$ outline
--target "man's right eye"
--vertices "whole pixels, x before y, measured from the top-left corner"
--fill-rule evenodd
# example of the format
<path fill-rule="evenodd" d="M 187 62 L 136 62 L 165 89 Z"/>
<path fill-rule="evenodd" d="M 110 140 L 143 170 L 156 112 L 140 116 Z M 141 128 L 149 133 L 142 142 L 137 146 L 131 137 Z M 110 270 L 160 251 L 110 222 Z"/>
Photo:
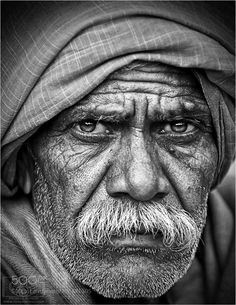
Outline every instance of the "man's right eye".
<path fill-rule="evenodd" d="M 73 131 L 80 133 L 84 133 L 96 135 L 106 135 L 110 133 L 110 131 L 106 124 L 100 121 L 92 120 L 83 120 L 73 125 Z"/>

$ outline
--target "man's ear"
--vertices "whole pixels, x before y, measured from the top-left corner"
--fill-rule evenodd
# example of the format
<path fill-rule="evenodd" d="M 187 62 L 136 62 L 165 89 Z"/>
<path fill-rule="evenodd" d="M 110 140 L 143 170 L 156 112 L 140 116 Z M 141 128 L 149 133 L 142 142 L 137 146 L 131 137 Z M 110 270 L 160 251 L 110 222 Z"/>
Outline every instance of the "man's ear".
<path fill-rule="evenodd" d="M 20 187 L 25 194 L 29 194 L 30 193 L 32 189 L 33 177 L 33 159 L 29 149 L 28 150 L 28 146 L 26 146 L 19 151 L 19 156 L 17 160 L 17 179 L 19 187 Z"/>

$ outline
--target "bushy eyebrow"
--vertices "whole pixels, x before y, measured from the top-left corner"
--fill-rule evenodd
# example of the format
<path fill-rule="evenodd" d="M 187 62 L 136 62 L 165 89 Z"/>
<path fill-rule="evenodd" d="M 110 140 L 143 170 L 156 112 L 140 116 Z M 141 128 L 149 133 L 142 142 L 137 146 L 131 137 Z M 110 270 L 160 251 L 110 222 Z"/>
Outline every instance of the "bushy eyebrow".
<path fill-rule="evenodd" d="M 110 123 L 121 124 L 125 123 L 130 120 L 130 116 L 125 117 L 119 113 L 114 113 L 114 110 L 110 111 L 106 111 L 106 113 L 96 112 L 96 109 L 88 107 L 76 107 L 73 111 L 67 114 L 63 118 L 62 125 L 66 125 L 80 121 L 87 120 L 101 121 Z M 170 111 L 170 110 L 165 113 L 162 112 L 156 113 L 155 117 L 150 118 L 150 122 L 154 123 L 158 123 L 175 121 L 179 120 L 188 119 L 192 121 L 198 122 L 202 124 L 207 128 L 212 129 L 212 119 L 210 114 L 202 109 L 196 108 L 193 110 L 189 110 L 185 108 L 182 108 L 181 111 Z"/>
<path fill-rule="evenodd" d="M 165 120 L 172 119 L 177 117 L 181 117 L 185 118 L 189 117 L 190 119 L 191 117 L 198 118 L 202 118 L 206 119 L 211 120 L 211 116 L 209 112 L 207 112 L 202 109 L 197 108 L 190 110 L 186 108 L 183 107 L 183 108 L 176 110 L 168 110 L 165 112 L 159 111 L 155 112 L 155 114 L 151 119 L 152 121 L 161 120 Z"/>
<path fill-rule="evenodd" d="M 96 107 L 86 106 L 78 106 L 72 109 L 63 116 L 63 120 L 64 122 L 69 121 L 80 121 L 84 120 L 89 119 L 97 121 L 116 122 L 123 122 L 128 120 L 129 116 L 124 114 L 124 112 L 116 111 L 113 107 L 109 109 L 109 105 L 107 105 L 107 109 L 103 110 L 100 109 Z"/>
<path fill-rule="evenodd" d="M 158 100 L 159 106 L 160 107 L 156 107 L 152 105 L 152 110 L 150 110 L 150 119 L 155 121 L 156 120 L 175 117 L 177 116 L 192 117 L 190 116 L 196 117 L 194 118 L 199 117 L 199 118 L 203 116 L 206 117 L 211 118 L 209 107 L 208 107 L 206 102 L 205 99 L 201 98 L 197 98 L 192 96 L 181 96 L 175 98 L 172 104 L 172 101 L 169 101 L 169 97 L 166 101 L 166 98 Z"/>

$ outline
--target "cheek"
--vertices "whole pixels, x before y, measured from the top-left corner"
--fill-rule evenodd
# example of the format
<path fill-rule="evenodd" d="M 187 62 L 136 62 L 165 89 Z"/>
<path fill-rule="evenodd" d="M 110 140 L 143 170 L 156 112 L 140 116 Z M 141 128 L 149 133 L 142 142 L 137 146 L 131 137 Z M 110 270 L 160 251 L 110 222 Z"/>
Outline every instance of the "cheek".
<path fill-rule="evenodd" d="M 207 137 L 199 141 L 197 145 L 189 147 L 174 147 L 173 152 L 168 154 L 164 151 L 160 154 L 162 159 L 161 161 L 164 166 L 166 174 L 170 182 L 178 196 L 184 209 L 191 213 L 197 212 L 198 207 L 205 206 L 212 185 L 214 180 L 215 170 L 216 170 L 218 153 L 215 145 L 211 137 Z"/>
<path fill-rule="evenodd" d="M 73 145 L 68 141 L 64 139 L 56 143 L 50 139 L 45 139 L 41 142 L 37 144 L 42 148 L 37 150 L 37 158 L 39 165 L 48 184 L 51 192 L 55 195 L 60 193 L 62 198 L 62 210 L 68 209 L 73 214 L 81 208 L 89 198 L 93 192 L 101 182 L 106 172 L 109 165 L 109 161 L 112 157 L 113 153 L 113 147 L 108 147 L 103 149 L 99 148 L 99 152 L 96 146 Z"/>

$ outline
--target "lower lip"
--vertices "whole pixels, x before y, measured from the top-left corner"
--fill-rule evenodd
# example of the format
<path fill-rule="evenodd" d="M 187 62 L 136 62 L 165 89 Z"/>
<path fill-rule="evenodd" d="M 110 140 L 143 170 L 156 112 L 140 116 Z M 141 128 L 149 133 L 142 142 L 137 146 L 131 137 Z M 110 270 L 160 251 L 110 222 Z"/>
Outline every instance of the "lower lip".
<path fill-rule="evenodd" d="M 154 238 L 153 235 L 149 234 L 136 234 L 131 238 L 130 236 L 118 237 L 114 237 L 111 239 L 114 246 L 118 248 L 120 247 L 139 248 L 147 248 L 158 249 L 163 248 L 162 238 Z"/>

